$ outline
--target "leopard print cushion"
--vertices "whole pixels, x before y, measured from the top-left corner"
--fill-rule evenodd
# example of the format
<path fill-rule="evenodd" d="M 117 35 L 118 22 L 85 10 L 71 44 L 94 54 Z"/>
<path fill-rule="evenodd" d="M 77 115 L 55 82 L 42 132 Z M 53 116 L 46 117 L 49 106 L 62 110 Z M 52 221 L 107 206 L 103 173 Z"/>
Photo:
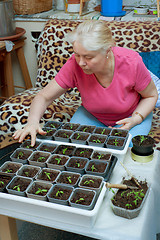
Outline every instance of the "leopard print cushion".
<path fill-rule="evenodd" d="M 45 26 L 36 44 L 37 52 L 38 68 L 37 79 L 35 88 L 27 90 L 6 100 L 0 107 L 0 143 L 4 140 L 6 134 L 13 133 L 15 130 L 25 126 L 27 119 L 31 102 L 36 94 L 42 88 L 51 80 L 52 80 L 57 73 L 73 52 L 72 45 L 65 40 L 68 32 L 72 30 L 81 22 L 69 20 L 60 20 L 54 19 L 48 21 Z M 112 32 L 117 45 L 122 47 L 131 48 L 139 52 L 156 51 L 160 51 L 160 40 L 159 36 L 160 28 L 160 22 L 122 22 L 112 21 L 107 23 Z M 81 103 L 80 93 L 76 89 L 71 89 L 53 102 L 47 109 L 41 121 L 42 126 L 47 121 L 54 119 L 58 121 L 65 122 L 69 121 L 72 116 Z M 158 109 L 155 109 L 154 115 L 152 131 L 156 140 L 156 144 L 158 144 L 159 138 L 159 117 L 160 113 Z"/>

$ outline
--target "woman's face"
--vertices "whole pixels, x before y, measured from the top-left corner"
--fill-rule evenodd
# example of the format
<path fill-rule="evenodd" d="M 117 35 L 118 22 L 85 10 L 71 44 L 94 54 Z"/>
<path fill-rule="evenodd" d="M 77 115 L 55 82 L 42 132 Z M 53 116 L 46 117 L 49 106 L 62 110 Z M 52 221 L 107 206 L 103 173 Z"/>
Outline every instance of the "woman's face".
<path fill-rule="evenodd" d="M 73 44 L 73 48 L 75 55 L 76 62 L 77 62 L 80 67 L 81 67 L 84 72 L 84 73 L 89 74 L 97 73 L 103 71 L 103 67 L 105 66 L 106 60 L 106 55 L 101 53 L 102 52 L 96 51 L 88 51 L 77 41 L 76 40 Z"/>

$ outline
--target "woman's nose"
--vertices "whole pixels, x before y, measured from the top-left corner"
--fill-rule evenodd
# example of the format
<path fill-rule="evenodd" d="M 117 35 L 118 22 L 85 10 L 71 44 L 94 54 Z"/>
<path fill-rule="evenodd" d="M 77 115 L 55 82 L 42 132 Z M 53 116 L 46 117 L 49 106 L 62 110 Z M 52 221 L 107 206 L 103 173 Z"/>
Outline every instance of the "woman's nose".
<path fill-rule="evenodd" d="M 82 57 L 80 57 L 79 62 L 80 67 L 81 66 L 85 66 L 86 64 L 85 59 Z"/>

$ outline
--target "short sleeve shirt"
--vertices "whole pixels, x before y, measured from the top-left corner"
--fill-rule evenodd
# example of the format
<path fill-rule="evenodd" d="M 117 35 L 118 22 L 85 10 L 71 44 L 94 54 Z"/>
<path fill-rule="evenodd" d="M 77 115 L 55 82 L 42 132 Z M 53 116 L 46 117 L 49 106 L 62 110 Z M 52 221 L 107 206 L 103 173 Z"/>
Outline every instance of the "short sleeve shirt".
<path fill-rule="evenodd" d="M 145 66 L 139 54 L 132 50 L 124 48 L 118 47 L 113 47 L 112 49 L 115 59 L 115 66 L 113 78 L 111 84 L 105 89 L 97 80 L 94 74 L 89 75 L 84 73 L 80 66 L 76 62 L 74 54 L 61 69 L 55 78 L 56 82 L 63 88 L 65 89 L 77 87 L 80 92 L 81 96 L 82 104 L 86 109 L 100 121 L 106 125 L 114 125 L 117 121 L 130 116 L 136 108 L 139 102 L 141 97 L 139 93 L 145 89 L 151 80 L 151 77 L 149 72 Z"/>

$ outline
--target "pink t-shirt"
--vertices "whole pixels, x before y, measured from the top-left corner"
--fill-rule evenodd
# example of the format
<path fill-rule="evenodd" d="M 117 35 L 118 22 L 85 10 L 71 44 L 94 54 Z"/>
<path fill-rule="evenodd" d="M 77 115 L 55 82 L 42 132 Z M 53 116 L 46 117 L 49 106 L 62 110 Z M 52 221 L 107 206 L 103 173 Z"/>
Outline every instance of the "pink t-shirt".
<path fill-rule="evenodd" d="M 76 62 L 74 54 L 61 69 L 55 78 L 56 82 L 63 88 L 65 89 L 77 87 L 80 92 L 82 101 L 82 105 L 93 115 L 100 121 L 106 125 L 115 125 L 116 121 L 117 121 L 130 116 L 133 112 L 137 106 L 140 100 L 140 95 L 137 93 L 145 89 L 151 80 L 151 77 L 149 72 L 145 66 L 139 54 L 132 50 L 119 47 L 113 47 L 112 50 L 114 54 L 115 60 L 115 67 L 113 79 L 109 87 L 105 88 L 100 85 L 96 78 L 94 74 L 89 75 L 84 73 L 80 66 Z"/>

